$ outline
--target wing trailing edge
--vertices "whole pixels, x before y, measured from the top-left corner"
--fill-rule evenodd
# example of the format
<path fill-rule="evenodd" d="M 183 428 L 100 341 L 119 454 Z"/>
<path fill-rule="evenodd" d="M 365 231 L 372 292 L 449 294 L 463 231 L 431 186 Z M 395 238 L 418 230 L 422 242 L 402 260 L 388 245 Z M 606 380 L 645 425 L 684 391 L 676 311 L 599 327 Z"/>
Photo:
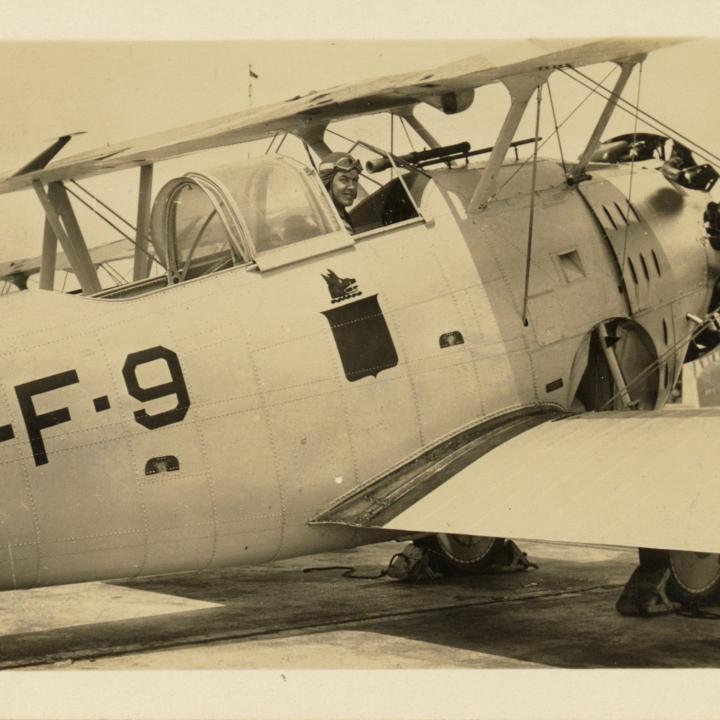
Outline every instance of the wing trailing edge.
<path fill-rule="evenodd" d="M 536 422 L 459 467 L 450 477 L 442 477 L 406 502 L 386 502 L 379 512 L 357 513 L 351 525 L 414 533 L 450 533 L 609 546 L 642 547 L 720 553 L 720 475 L 716 453 L 720 427 L 720 409 L 667 408 L 659 411 L 590 413 Z M 343 520 L 340 506 L 334 509 L 334 521 Z M 317 519 L 333 520 L 333 509 Z M 350 499 L 343 500 L 346 511 Z"/>

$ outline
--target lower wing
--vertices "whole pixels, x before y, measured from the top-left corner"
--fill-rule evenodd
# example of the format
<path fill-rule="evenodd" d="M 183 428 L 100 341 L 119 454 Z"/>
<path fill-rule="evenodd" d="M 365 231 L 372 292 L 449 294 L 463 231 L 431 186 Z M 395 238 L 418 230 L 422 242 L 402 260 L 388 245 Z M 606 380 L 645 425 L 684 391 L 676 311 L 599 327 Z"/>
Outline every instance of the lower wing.
<path fill-rule="evenodd" d="M 589 413 L 552 419 L 536 414 L 536 420 L 506 440 L 460 466 L 452 475 L 417 498 L 420 484 L 405 480 L 406 493 L 395 488 L 380 502 L 381 512 L 368 511 L 367 497 L 379 498 L 383 479 L 375 480 L 373 488 L 364 488 L 318 516 L 318 520 L 408 532 L 466 534 L 586 544 L 720 552 L 720 532 L 717 527 L 720 510 L 720 467 L 715 452 L 716 438 L 720 433 L 720 409 L 667 409 L 659 411 Z M 427 478 L 433 468 L 426 466 L 420 471 Z M 357 504 L 364 497 L 364 509 Z M 360 509 L 353 515 L 352 504 Z"/>

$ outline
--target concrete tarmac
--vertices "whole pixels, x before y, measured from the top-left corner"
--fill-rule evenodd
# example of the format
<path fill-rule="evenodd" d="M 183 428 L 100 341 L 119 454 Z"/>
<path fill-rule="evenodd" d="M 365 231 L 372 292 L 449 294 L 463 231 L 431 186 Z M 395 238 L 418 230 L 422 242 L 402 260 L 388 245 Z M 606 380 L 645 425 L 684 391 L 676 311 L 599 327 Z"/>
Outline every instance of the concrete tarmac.
<path fill-rule="evenodd" d="M 307 568 L 354 567 L 359 574 L 377 575 L 404 544 L 386 543 L 342 552 L 289 560 L 263 566 L 114 583 L 91 583 L 0 594 L 0 668 L 51 669 L 326 669 L 511 668 L 515 667 L 620 668 L 720 667 L 720 624 L 710 619 L 670 615 L 648 619 L 620 617 L 613 605 L 636 564 L 635 552 L 530 543 L 521 544 L 540 569 L 520 573 L 454 578 L 411 584 L 388 579 L 353 579 L 342 576 L 342 570 L 303 571 Z"/>

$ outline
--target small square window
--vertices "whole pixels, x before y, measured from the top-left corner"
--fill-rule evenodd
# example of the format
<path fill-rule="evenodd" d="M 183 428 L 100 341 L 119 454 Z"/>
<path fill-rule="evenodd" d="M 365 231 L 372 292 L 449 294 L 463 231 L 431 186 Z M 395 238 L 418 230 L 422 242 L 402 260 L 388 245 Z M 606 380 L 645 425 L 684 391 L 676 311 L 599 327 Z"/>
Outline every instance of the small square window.
<path fill-rule="evenodd" d="M 567 283 L 570 283 L 579 279 L 587 277 L 579 254 L 576 250 L 571 250 L 557 255 L 559 266 Z"/>

